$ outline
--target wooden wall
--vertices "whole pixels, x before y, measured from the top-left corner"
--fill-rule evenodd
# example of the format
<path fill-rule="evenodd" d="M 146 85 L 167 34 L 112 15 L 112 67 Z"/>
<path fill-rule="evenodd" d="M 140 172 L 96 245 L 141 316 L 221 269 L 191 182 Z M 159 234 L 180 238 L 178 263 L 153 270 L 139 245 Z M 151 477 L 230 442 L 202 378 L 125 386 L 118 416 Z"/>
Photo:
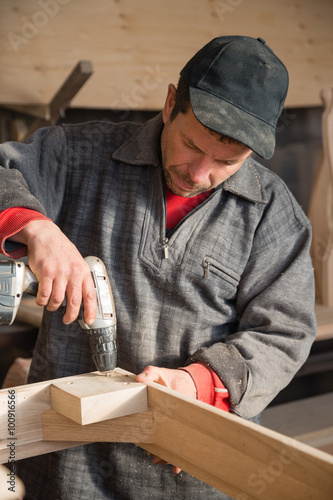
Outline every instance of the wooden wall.
<path fill-rule="evenodd" d="M 263 37 L 287 65 L 291 76 L 290 92 L 286 103 L 289 107 L 312 106 L 320 104 L 320 89 L 333 86 L 333 0 L 92 0 L 0 0 L 0 103 L 33 104 L 47 104 L 79 59 L 87 59 L 93 62 L 94 74 L 71 103 L 74 107 L 101 108 L 160 109 L 163 105 L 168 83 L 177 81 L 180 69 L 196 50 L 215 36 L 235 34 Z"/>

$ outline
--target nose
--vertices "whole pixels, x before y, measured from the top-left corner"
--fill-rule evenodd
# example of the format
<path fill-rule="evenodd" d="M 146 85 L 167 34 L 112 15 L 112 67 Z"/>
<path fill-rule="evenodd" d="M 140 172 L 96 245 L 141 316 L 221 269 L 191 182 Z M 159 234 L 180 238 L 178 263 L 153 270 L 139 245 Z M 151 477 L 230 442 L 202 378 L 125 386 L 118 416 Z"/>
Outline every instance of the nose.
<path fill-rule="evenodd" d="M 212 163 L 211 159 L 205 156 L 200 157 L 196 159 L 190 163 L 188 169 L 188 173 L 191 179 L 194 184 L 206 184 L 210 177 L 212 170 Z"/>

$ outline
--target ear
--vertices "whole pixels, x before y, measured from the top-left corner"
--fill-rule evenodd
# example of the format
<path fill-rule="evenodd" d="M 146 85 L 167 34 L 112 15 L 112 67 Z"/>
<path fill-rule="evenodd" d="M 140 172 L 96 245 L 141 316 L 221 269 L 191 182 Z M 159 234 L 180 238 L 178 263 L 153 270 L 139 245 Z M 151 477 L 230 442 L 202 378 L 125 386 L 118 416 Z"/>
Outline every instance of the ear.
<path fill-rule="evenodd" d="M 169 84 L 168 88 L 168 92 L 163 110 L 163 120 L 164 124 L 166 124 L 170 117 L 172 109 L 173 109 L 175 102 L 176 92 L 176 88 L 173 84 Z"/>

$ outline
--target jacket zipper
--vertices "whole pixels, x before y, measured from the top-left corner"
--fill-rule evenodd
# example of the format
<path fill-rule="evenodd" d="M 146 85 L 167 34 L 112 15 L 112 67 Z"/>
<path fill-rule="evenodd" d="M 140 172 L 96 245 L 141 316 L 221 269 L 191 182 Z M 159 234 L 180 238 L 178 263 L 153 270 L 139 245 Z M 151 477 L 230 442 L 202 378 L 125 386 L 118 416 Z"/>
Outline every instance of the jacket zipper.
<path fill-rule="evenodd" d="M 169 248 L 168 244 L 169 240 L 166 236 L 163 241 L 163 247 L 164 255 L 164 259 L 168 259 L 169 257 Z"/>
<path fill-rule="evenodd" d="M 205 270 L 205 278 L 207 278 L 208 280 L 210 273 L 210 267 L 211 263 L 208 261 L 206 257 L 204 257 L 203 262 L 203 266 Z"/>

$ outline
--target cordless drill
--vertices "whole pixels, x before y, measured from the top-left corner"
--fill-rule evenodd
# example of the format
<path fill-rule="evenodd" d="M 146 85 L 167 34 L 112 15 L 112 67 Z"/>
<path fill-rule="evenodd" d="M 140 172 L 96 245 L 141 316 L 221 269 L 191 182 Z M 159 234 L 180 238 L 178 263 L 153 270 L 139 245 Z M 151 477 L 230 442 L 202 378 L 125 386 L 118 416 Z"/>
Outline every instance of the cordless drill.
<path fill-rule="evenodd" d="M 83 318 L 83 308 L 81 307 L 80 315 L 78 321 L 82 329 L 86 330 L 88 337 L 93 360 L 98 371 L 108 376 L 112 373 L 116 366 L 117 355 L 116 342 L 116 317 L 112 292 L 106 269 L 102 261 L 96 257 L 89 256 L 85 258 L 90 268 L 96 292 L 97 300 L 97 312 L 96 321 L 91 325 L 87 325 Z M 38 280 L 29 267 L 20 261 L 0 261 L 0 325 L 11 325 L 15 319 L 23 294 L 37 295 L 38 287 Z"/>

